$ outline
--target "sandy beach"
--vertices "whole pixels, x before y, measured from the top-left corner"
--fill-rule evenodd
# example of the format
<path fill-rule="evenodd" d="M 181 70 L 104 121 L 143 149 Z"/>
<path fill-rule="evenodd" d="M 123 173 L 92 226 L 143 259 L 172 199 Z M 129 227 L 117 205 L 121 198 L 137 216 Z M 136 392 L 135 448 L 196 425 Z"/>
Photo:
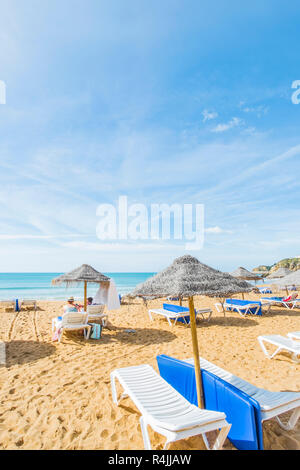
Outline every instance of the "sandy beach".
<path fill-rule="evenodd" d="M 130 305 L 122 305 L 121 310 L 109 313 L 109 328 L 104 328 L 101 340 L 84 340 L 78 333 L 65 334 L 60 344 L 51 341 L 51 319 L 62 313 L 62 301 L 40 301 L 36 312 L 30 310 L 18 312 L 0 311 L 0 340 L 6 342 L 6 365 L 0 368 L 0 449 L 144 449 L 139 423 L 139 413 L 130 399 L 126 398 L 118 409 L 112 402 L 110 386 L 110 372 L 115 368 L 146 363 L 152 365 L 157 371 L 156 356 L 163 353 L 178 358 L 188 358 L 192 356 L 190 329 L 181 324 L 171 328 L 166 320 L 157 318 L 151 323 L 142 301 L 137 300 Z M 209 323 L 197 320 L 200 355 L 255 385 L 274 391 L 300 391 L 300 365 L 293 362 L 289 356 L 283 354 L 272 360 L 268 360 L 261 351 L 257 338 L 261 334 L 284 334 L 300 329 L 300 309 L 286 310 L 275 307 L 267 316 L 242 318 L 236 313 L 228 312 L 225 318 L 214 307 L 215 299 L 195 297 L 195 307 L 213 306 L 213 316 Z M 264 449 L 300 449 L 300 421 L 294 430 L 288 432 L 281 429 L 274 419 L 264 423 Z M 171 445 L 169 449 L 204 449 L 202 437 L 194 437 Z M 151 432 L 153 449 L 161 449 L 164 441 L 163 437 Z M 161 299 L 147 303 L 152 307 L 162 306 Z M 234 449 L 227 439 L 224 449 Z M 257 294 L 249 294 L 249 298 L 258 300 Z M 125 333 L 127 328 L 134 329 L 136 333 Z"/>

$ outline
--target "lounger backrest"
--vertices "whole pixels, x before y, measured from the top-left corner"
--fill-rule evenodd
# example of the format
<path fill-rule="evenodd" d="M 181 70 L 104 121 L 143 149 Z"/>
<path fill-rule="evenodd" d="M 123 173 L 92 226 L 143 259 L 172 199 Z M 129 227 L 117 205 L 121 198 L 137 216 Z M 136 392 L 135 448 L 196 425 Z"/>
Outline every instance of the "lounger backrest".
<path fill-rule="evenodd" d="M 294 293 L 289 296 L 283 299 L 284 302 L 287 302 L 295 300 L 298 296 L 298 293 Z"/>
<path fill-rule="evenodd" d="M 94 314 L 92 315 L 98 314 L 102 314 L 104 312 L 105 306 L 106 305 L 88 305 L 87 308 L 87 313 L 90 314 Z"/>
<path fill-rule="evenodd" d="M 177 305 L 165 303 L 163 303 L 163 309 L 166 310 L 178 313 L 185 312 L 189 312 L 189 308 L 184 306 Z"/>
<path fill-rule="evenodd" d="M 262 431 L 260 409 L 259 403 L 249 395 L 238 388 L 240 381 L 253 388 L 253 386 L 233 375 L 232 378 L 236 385 L 231 384 L 222 378 L 203 368 L 203 360 L 201 360 L 202 366 L 201 370 L 205 404 L 206 409 L 225 412 L 228 422 L 232 423 L 232 427 L 228 436 L 231 441 L 238 449 L 247 450 L 259 450 L 263 449 Z M 197 404 L 197 396 L 194 365 L 185 361 L 181 361 L 164 355 L 157 356 L 157 361 L 160 373 L 165 380 L 187 399 L 190 403 Z"/>
<path fill-rule="evenodd" d="M 32 300 L 28 299 L 26 300 L 22 300 L 21 303 L 23 305 L 34 305 L 36 304 L 36 300 Z"/>
<path fill-rule="evenodd" d="M 63 315 L 62 326 L 66 326 L 74 324 L 78 324 L 83 325 L 81 324 L 86 324 L 87 320 L 87 315 L 86 313 L 74 312 L 69 312 Z"/>

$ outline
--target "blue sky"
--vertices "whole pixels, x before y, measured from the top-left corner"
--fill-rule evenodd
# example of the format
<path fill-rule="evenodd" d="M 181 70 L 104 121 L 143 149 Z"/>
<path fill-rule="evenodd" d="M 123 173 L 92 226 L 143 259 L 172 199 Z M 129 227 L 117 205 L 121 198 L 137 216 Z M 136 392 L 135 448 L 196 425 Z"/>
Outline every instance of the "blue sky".
<path fill-rule="evenodd" d="M 251 1 L 152 0 L 148 2 L 143 0 L 66 0 L 56 1 L 11 0 L 0 4 L 0 79 L 6 82 L 6 105 L 0 105 L 0 271 L 64 271 L 86 262 L 104 271 L 156 271 L 168 265 L 175 257 L 185 253 L 184 246 L 173 242 L 148 245 L 139 241 L 125 246 L 112 243 L 104 247 L 96 237 L 96 207 L 102 203 L 115 203 L 120 195 L 127 195 L 131 203 L 200 203 L 205 205 L 205 242 L 202 250 L 192 253 L 203 262 L 223 270 L 231 270 L 240 265 L 251 268 L 259 264 L 271 264 L 284 257 L 299 256 L 300 106 L 292 103 L 292 81 L 300 79 L 299 60 L 299 2 Z"/>

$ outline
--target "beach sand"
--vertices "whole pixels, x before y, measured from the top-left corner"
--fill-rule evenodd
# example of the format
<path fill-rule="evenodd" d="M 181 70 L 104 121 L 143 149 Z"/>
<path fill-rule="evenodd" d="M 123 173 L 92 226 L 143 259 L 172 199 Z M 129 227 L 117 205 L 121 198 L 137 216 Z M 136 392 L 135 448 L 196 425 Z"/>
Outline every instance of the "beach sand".
<path fill-rule="evenodd" d="M 139 413 L 129 398 L 124 399 L 118 408 L 112 402 L 110 383 L 110 372 L 115 368 L 146 363 L 152 365 L 157 371 L 156 356 L 163 353 L 178 358 L 190 358 L 192 354 L 190 329 L 181 324 L 171 328 L 166 320 L 156 317 L 152 323 L 142 302 L 137 300 L 131 305 L 122 305 L 121 310 L 109 314 L 110 329 L 104 329 L 102 339 L 85 341 L 76 333 L 65 335 L 61 344 L 51 341 L 51 319 L 62 312 L 62 301 L 39 301 L 37 312 L 30 310 L 17 313 L 0 311 L 0 341 L 6 341 L 6 366 L 0 367 L 0 449 L 144 449 L 139 423 Z M 300 391 L 300 365 L 294 363 L 288 355 L 280 355 L 272 360 L 267 359 L 261 350 L 256 337 L 262 334 L 285 334 L 291 331 L 300 330 L 300 310 L 285 310 L 275 307 L 269 315 L 243 318 L 236 313 L 227 313 L 225 318 L 214 307 L 215 299 L 195 297 L 195 307 L 213 307 L 214 312 L 210 323 L 197 321 L 200 355 L 255 385 L 274 391 Z M 264 449 L 300 449 L 300 421 L 294 430 L 288 432 L 281 429 L 274 419 L 264 423 Z M 171 444 L 170 449 L 204 449 L 202 437 L 194 437 Z M 150 435 L 153 449 L 162 449 L 164 438 L 151 431 Z M 162 306 L 161 299 L 147 303 L 152 307 Z M 225 449 L 233 449 L 228 439 L 225 444 Z M 125 333 L 126 328 L 135 329 L 136 333 Z M 257 299 L 257 295 L 251 293 L 250 298 Z"/>

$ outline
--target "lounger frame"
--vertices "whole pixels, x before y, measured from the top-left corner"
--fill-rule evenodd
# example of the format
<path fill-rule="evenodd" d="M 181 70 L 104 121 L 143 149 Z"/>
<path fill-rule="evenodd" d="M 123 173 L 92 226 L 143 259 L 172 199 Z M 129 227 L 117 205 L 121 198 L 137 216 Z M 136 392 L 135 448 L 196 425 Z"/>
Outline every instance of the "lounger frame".
<path fill-rule="evenodd" d="M 259 343 L 263 351 L 267 358 L 271 359 L 281 352 L 284 351 L 290 352 L 292 354 L 292 358 L 294 362 L 299 363 L 300 361 L 300 342 L 298 346 L 290 336 L 286 338 L 280 335 L 262 335 L 258 337 Z M 268 343 L 274 345 L 277 349 L 273 353 L 269 353 L 264 343 Z"/>
<path fill-rule="evenodd" d="M 263 306 L 263 304 L 264 304 L 268 306 L 267 312 L 268 314 L 272 306 L 282 306 L 290 310 L 293 310 L 297 305 L 297 303 L 300 307 L 300 299 L 296 299 L 286 302 L 283 300 L 277 300 L 273 299 L 261 298 L 260 300 Z"/>
<path fill-rule="evenodd" d="M 219 313 L 223 312 L 225 317 L 225 311 L 226 307 L 228 309 L 227 311 L 237 312 L 238 313 L 243 317 L 244 317 L 249 314 L 250 315 L 257 315 L 259 311 L 261 306 L 256 303 L 250 303 L 246 305 L 231 304 L 226 302 L 225 302 L 222 307 L 222 303 L 215 303 L 215 306 L 218 312 Z M 255 309 L 255 313 L 251 312 L 251 309 Z M 224 306 L 224 311 L 223 309 Z"/>
<path fill-rule="evenodd" d="M 149 309 L 148 312 L 149 317 L 152 322 L 154 320 L 152 315 L 159 315 L 167 319 L 168 322 L 170 326 L 175 326 L 177 322 L 178 319 L 182 318 L 185 325 L 189 327 L 189 322 L 187 322 L 185 317 L 186 317 L 190 316 L 189 311 L 179 312 L 175 312 L 161 308 L 159 309 Z M 204 309 L 199 309 L 195 311 L 196 316 L 201 315 L 204 320 L 209 321 L 211 317 L 212 313 L 212 309 L 208 308 Z M 205 313 L 209 314 L 207 318 L 206 319 L 204 315 Z M 171 320 L 175 320 L 173 322 L 173 324 Z"/>
<path fill-rule="evenodd" d="M 63 335 L 64 331 L 69 331 L 84 330 L 84 339 L 89 339 L 90 334 L 91 330 L 91 326 L 87 322 L 87 314 L 79 312 L 69 312 L 64 315 L 62 321 L 60 321 L 56 318 L 52 318 L 52 329 L 53 333 L 58 327 L 60 331 L 58 335 L 58 342 L 60 342 Z"/>
<path fill-rule="evenodd" d="M 151 450 L 151 444 L 148 430 L 148 426 L 166 438 L 163 450 L 167 449 L 170 443 L 193 436 L 201 434 L 208 450 L 217 450 L 221 449 L 225 441 L 231 426 L 227 421 L 224 413 L 201 410 L 192 405 L 161 377 L 148 365 L 142 365 L 128 368 L 114 370 L 111 374 L 111 384 L 113 401 L 118 406 L 122 399 L 129 396 L 135 404 L 141 413 L 140 422 L 145 450 Z M 199 425 L 187 425 L 180 429 L 180 422 L 181 418 L 187 422 L 185 415 L 192 411 L 203 415 L 207 412 L 208 422 L 204 422 Z M 166 420 L 166 413 L 169 409 L 170 417 L 174 412 L 178 413 L 178 405 L 180 408 L 180 413 L 178 420 L 177 429 L 171 429 L 167 427 Z M 215 443 L 210 447 L 206 434 L 207 432 L 219 430 Z M 116 381 L 117 379 L 124 390 L 119 399 L 117 398 Z M 177 407 L 172 409 L 172 401 L 175 395 L 177 402 Z M 164 414 L 163 423 L 159 424 L 159 417 L 160 412 Z M 129 386 L 134 383 L 135 392 Z M 156 418 L 151 414 L 156 414 Z M 202 416 L 200 421 L 204 421 Z M 214 416 L 213 420 L 210 419 Z"/>
<path fill-rule="evenodd" d="M 108 315 L 104 313 L 105 305 L 88 305 L 87 307 L 88 321 L 96 320 L 100 320 L 103 327 L 105 327 L 107 324 Z"/>
<path fill-rule="evenodd" d="M 232 428 L 233 434 L 229 433 L 229 439 L 233 441 L 238 448 L 249 450 L 263 450 L 263 440 L 261 423 L 275 417 L 280 426 L 287 431 L 292 430 L 300 417 L 300 393 L 294 392 L 273 392 L 257 387 L 200 357 L 205 401 L 210 408 L 225 412 L 230 420 L 232 419 Z M 179 360 L 165 355 L 159 355 L 157 361 L 161 375 L 177 390 L 185 396 L 193 404 L 196 396 L 196 384 L 194 378 L 194 359 Z M 250 429 L 252 425 L 256 428 L 256 441 L 250 433 L 250 438 L 244 434 L 246 427 Z M 253 404 L 253 415 L 249 423 L 249 417 L 245 403 Z M 236 411 L 241 406 L 242 420 L 244 428 L 239 428 L 240 418 Z M 281 414 L 291 412 L 287 423 L 282 421 Z M 227 397 L 231 397 L 228 402 Z"/>
<path fill-rule="evenodd" d="M 37 308 L 37 301 L 33 299 L 22 299 L 19 304 L 19 309 L 22 310 L 22 308 L 28 306 L 32 306 L 36 312 Z"/>

